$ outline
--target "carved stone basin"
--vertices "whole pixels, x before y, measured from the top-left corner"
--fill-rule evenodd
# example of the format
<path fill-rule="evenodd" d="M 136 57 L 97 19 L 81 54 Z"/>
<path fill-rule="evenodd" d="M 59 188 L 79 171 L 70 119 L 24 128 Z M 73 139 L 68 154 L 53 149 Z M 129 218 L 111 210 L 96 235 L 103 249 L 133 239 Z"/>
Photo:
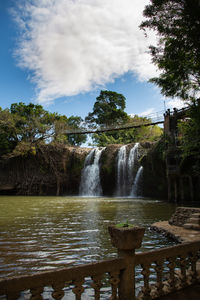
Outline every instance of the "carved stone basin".
<path fill-rule="evenodd" d="M 121 227 L 119 228 L 115 225 L 111 225 L 107 227 L 111 238 L 111 242 L 113 246 L 120 250 L 131 250 L 142 247 L 141 246 L 142 240 L 144 235 L 145 229 L 144 227 L 135 226 L 133 227 Z"/>

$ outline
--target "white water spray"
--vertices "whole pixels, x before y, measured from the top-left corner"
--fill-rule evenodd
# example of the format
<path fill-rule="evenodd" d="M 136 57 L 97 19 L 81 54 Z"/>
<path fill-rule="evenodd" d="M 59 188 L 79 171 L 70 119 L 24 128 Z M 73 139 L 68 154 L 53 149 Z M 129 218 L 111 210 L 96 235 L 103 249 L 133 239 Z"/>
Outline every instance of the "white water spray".
<path fill-rule="evenodd" d="M 135 187 L 136 183 L 138 186 L 138 175 L 140 179 L 141 175 L 140 175 L 142 171 L 140 170 L 138 161 L 139 153 L 138 151 L 139 143 L 135 143 L 135 144 L 129 152 L 129 154 L 127 154 L 127 145 L 120 147 L 117 157 L 117 179 L 116 192 L 116 196 L 120 197 L 123 196 L 135 196 L 136 192 L 132 193 L 135 189 L 139 189 Z"/>
<path fill-rule="evenodd" d="M 125 145 L 121 147 L 120 148 L 118 152 L 117 159 L 117 189 L 116 196 L 124 196 L 126 193 L 127 174 L 127 158 L 126 149 L 126 145 Z"/>
<path fill-rule="evenodd" d="M 135 197 L 141 196 L 141 180 L 143 172 L 143 166 L 140 166 L 140 167 L 137 172 L 134 182 L 132 190 L 130 196 Z"/>
<path fill-rule="evenodd" d="M 138 162 L 138 151 L 139 143 L 136 143 L 132 149 L 130 150 L 129 154 L 127 168 L 128 166 L 128 177 L 129 193 L 132 188 L 132 186 L 134 179 L 136 173 L 134 173 L 136 165 Z"/>
<path fill-rule="evenodd" d="M 83 168 L 81 176 L 81 181 L 79 191 L 79 195 L 84 196 L 100 196 L 102 195 L 102 191 L 100 179 L 100 175 L 99 162 L 102 152 L 105 148 L 101 149 L 97 148 L 90 151 L 85 160 L 84 168 Z"/>

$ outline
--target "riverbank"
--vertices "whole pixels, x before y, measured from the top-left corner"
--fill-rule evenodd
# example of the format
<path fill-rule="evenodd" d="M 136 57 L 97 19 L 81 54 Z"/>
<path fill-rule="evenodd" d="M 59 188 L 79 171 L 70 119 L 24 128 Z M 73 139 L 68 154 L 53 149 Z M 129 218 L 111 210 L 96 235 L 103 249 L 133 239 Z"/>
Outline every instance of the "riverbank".
<path fill-rule="evenodd" d="M 177 207 L 175 212 L 168 221 L 165 221 L 157 222 L 151 225 L 151 229 L 161 233 L 168 237 L 173 239 L 177 242 L 179 243 L 186 242 L 191 242 L 200 240 L 200 208 L 186 207 Z"/>
<path fill-rule="evenodd" d="M 190 229 L 186 229 L 183 227 L 172 225 L 169 224 L 168 221 L 162 221 L 160 222 L 152 223 L 151 228 L 152 229 L 163 234 L 168 237 L 173 239 L 179 243 L 186 242 L 190 242 L 200 240 L 200 231 L 198 231 Z"/>

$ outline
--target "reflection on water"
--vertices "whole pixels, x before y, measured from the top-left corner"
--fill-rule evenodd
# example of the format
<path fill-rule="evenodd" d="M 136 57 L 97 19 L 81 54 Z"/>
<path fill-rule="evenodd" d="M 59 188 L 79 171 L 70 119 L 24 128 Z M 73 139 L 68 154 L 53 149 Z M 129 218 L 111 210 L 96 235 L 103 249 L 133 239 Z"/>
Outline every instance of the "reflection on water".
<path fill-rule="evenodd" d="M 0 277 L 5 277 L 22 274 L 29 274 L 43 270 L 49 270 L 54 268 L 67 266 L 110 258 L 116 256 L 116 251 L 111 245 L 107 229 L 108 224 L 118 222 L 122 222 L 127 220 L 131 223 L 145 226 L 147 229 L 141 250 L 148 249 L 154 249 L 168 244 L 166 238 L 154 232 L 148 230 L 149 225 L 156 221 L 168 219 L 175 210 L 175 205 L 159 201 L 143 199 L 97 198 L 63 197 L 8 197 L 0 196 Z"/>

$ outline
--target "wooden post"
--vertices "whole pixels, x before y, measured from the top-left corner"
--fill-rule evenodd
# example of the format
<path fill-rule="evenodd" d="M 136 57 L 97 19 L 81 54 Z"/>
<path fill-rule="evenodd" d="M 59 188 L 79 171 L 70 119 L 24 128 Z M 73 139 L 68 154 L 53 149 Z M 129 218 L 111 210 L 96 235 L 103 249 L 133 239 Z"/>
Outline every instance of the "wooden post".
<path fill-rule="evenodd" d="M 144 234 L 146 228 L 134 226 L 136 227 L 121 227 L 119 228 L 115 226 L 109 226 L 108 228 L 111 238 L 112 245 L 118 249 L 118 256 L 124 260 L 126 267 L 120 274 L 119 293 L 119 300 L 135 300 L 135 249 L 140 248 Z"/>

